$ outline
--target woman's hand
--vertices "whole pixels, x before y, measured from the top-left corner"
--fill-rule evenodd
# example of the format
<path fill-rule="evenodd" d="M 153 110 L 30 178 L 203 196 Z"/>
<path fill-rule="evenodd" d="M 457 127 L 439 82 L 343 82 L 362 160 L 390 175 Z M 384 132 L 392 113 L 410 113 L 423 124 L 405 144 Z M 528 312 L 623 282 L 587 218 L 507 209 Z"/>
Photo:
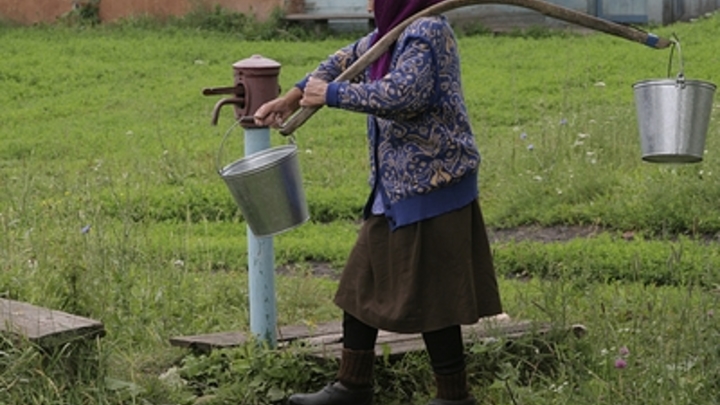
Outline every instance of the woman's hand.
<path fill-rule="evenodd" d="M 305 87 L 302 99 L 300 101 L 300 106 L 305 107 L 319 107 L 325 105 L 326 101 L 326 95 L 328 83 L 320 79 L 310 77 Z"/>
<path fill-rule="evenodd" d="M 253 117 L 256 125 L 261 126 L 269 126 L 275 128 L 279 128 L 299 107 L 299 101 L 304 96 L 300 89 L 293 87 L 285 96 L 277 98 L 266 103 L 257 109 Z"/>

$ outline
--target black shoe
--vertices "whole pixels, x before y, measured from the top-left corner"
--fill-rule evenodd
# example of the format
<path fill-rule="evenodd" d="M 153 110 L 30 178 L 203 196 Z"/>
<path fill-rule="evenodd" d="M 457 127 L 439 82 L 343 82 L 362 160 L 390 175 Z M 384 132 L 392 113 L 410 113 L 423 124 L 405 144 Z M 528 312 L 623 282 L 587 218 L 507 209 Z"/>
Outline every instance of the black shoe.
<path fill-rule="evenodd" d="M 309 394 L 294 394 L 289 397 L 288 401 L 288 405 L 371 405 L 373 401 L 373 392 L 372 388 L 350 390 L 338 382 L 328 385 L 318 392 Z"/>
<path fill-rule="evenodd" d="M 477 401 L 473 396 L 469 396 L 469 397 L 463 400 L 449 400 L 436 398 L 431 400 L 428 405 L 477 405 Z"/>

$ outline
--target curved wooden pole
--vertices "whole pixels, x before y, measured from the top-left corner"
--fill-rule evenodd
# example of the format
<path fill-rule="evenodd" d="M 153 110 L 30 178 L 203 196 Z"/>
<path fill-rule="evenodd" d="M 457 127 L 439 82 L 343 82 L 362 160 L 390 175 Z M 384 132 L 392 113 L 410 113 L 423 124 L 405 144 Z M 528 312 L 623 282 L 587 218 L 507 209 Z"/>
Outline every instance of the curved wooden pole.
<path fill-rule="evenodd" d="M 550 17 L 589 28 L 643 44 L 656 49 L 668 48 L 673 42 L 635 28 L 619 24 L 541 0 L 445 0 L 421 11 L 406 19 L 387 33 L 349 67 L 338 76 L 334 81 L 348 81 L 355 77 L 383 54 L 397 39 L 410 24 L 419 18 L 436 15 L 455 9 L 471 5 L 490 4 L 498 4 L 513 5 L 531 9 Z M 285 135 L 290 135 L 310 118 L 321 107 L 304 107 L 280 127 L 280 134 Z"/>

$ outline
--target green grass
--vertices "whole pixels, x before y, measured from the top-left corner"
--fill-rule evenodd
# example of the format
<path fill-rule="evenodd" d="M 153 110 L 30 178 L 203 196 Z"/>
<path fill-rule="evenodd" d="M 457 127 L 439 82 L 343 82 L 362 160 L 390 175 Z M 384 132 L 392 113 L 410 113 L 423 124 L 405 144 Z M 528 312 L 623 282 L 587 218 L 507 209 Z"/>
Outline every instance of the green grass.
<path fill-rule="evenodd" d="M 201 359 L 169 345 L 170 336 L 248 329 L 246 226 L 216 170 L 220 142 L 233 121 L 230 109 L 222 110 L 218 127 L 210 127 L 210 112 L 218 98 L 201 96 L 202 88 L 230 85 L 233 62 L 258 53 L 282 63 L 280 83 L 285 90 L 348 39 L 303 40 L 303 34 L 271 27 L 251 27 L 215 9 L 210 15 L 225 28 L 220 32 L 188 21 L 166 26 L 140 19 L 114 26 L 78 27 L 49 26 L 27 27 L 0 26 L 0 270 L 0 295 L 102 320 L 109 334 L 96 343 L 45 354 L 12 340 L 0 343 L 0 404 L 192 404 L 200 394 L 209 403 L 262 403 L 296 390 L 316 388 L 333 372 L 333 364 L 317 368 L 303 358 L 249 346 Z M 480 179 L 482 206 L 490 228 L 584 224 L 608 231 L 600 237 L 550 244 L 532 241 L 498 242 L 493 245 L 505 308 L 515 318 L 552 322 L 560 328 L 578 322 L 589 327 L 585 338 L 474 345 L 470 351 L 475 393 L 494 404 L 636 403 L 715 404 L 718 388 L 718 299 L 718 250 L 714 236 L 720 231 L 718 135 L 718 104 L 714 105 L 704 163 L 681 166 L 642 163 L 631 86 L 638 80 L 666 77 L 669 54 L 605 35 L 550 35 L 542 31 L 531 35 L 460 37 L 465 95 L 483 157 Z M 295 133 L 312 222 L 275 238 L 275 264 L 292 269 L 276 277 L 280 325 L 334 321 L 340 314 L 331 303 L 336 281 L 312 276 L 312 262 L 326 262 L 339 271 L 352 245 L 367 192 L 367 166 L 363 116 L 324 108 Z M 697 22 L 657 28 L 658 35 L 678 34 L 682 41 L 687 78 L 720 82 L 715 39 L 720 32 L 719 16 Z M 423 354 L 378 368 L 382 403 L 392 403 L 414 390 L 419 400 L 432 394 L 432 381 Z M 241 157 L 242 131 L 233 130 L 223 160 Z M 631 350 L 626 369 L 613 368 L 620 346 Z M 189 385 L 175 386 L 160 374 L 187 378 Z M 636 233 L 633 242 L 620 237 L 625 230 Z M 273 132 L 274 146 L 288 141 Z"/>

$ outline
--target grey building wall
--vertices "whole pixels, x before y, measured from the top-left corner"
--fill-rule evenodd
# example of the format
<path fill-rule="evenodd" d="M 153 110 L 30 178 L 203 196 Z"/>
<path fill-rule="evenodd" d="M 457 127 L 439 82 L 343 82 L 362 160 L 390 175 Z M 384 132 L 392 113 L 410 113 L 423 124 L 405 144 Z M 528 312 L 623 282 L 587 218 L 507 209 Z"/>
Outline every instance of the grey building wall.
<path fill-rule="evenodd" d="M 648 13 L 648 0 L 592 0 L 591 13 L 599 17 L 604 18 L 618 22 L 639 23 L 646 23 L 650 21 Z M 659 0 L 653 2 L 660 4 L 663 2 Z"/>
<path fill-rule="evenodd" d="M 469 24 L 478 23 L 486 27 L 495 31 L 499 31 L 510 30 L 535 26 L 567 26 L 567 23 L 547 17 L 533 10 L 527 8 L 497 4 L 482 4 L 484 5 L 470 6 L 450 11 L 446 14 L 455 22 L 461 24 Z M 546 0 L 552 3 L 578 11 L 590 14 L 595 15 L 594 0 Z"/>
<path fill-rule="evenodd" d="M 648 23 L 667 24 L 678 21 L 686 21 L 720 9 L 720 0 L 546 0 L 552 3 L 565 7 L 617 22 L 642 24 Z M 448 13 L 454 19 L 461 22 L 466 21 L 477 21 L 491 28 L 501 29 L 505 26 L 521 27 L 536 25 L 567 25 L 561 22 L 545 17 L 531 10 L 519 7 L 500 5 L 481 5 L 468 7 Z"/>
<path fill-rule="evenodd" d="M 309 14 L 328 14 L 351 13 L 362 13 L 367 11 L 367 0 L 305 0 L 305 12 Z"/>
<path fill-rule="evenodd" d="M 720 9 L 720 0 L 665 0 L 667 10 L 664 17 L 666 23 L 677 21 L 682 21 L 689 20 Z"/>

